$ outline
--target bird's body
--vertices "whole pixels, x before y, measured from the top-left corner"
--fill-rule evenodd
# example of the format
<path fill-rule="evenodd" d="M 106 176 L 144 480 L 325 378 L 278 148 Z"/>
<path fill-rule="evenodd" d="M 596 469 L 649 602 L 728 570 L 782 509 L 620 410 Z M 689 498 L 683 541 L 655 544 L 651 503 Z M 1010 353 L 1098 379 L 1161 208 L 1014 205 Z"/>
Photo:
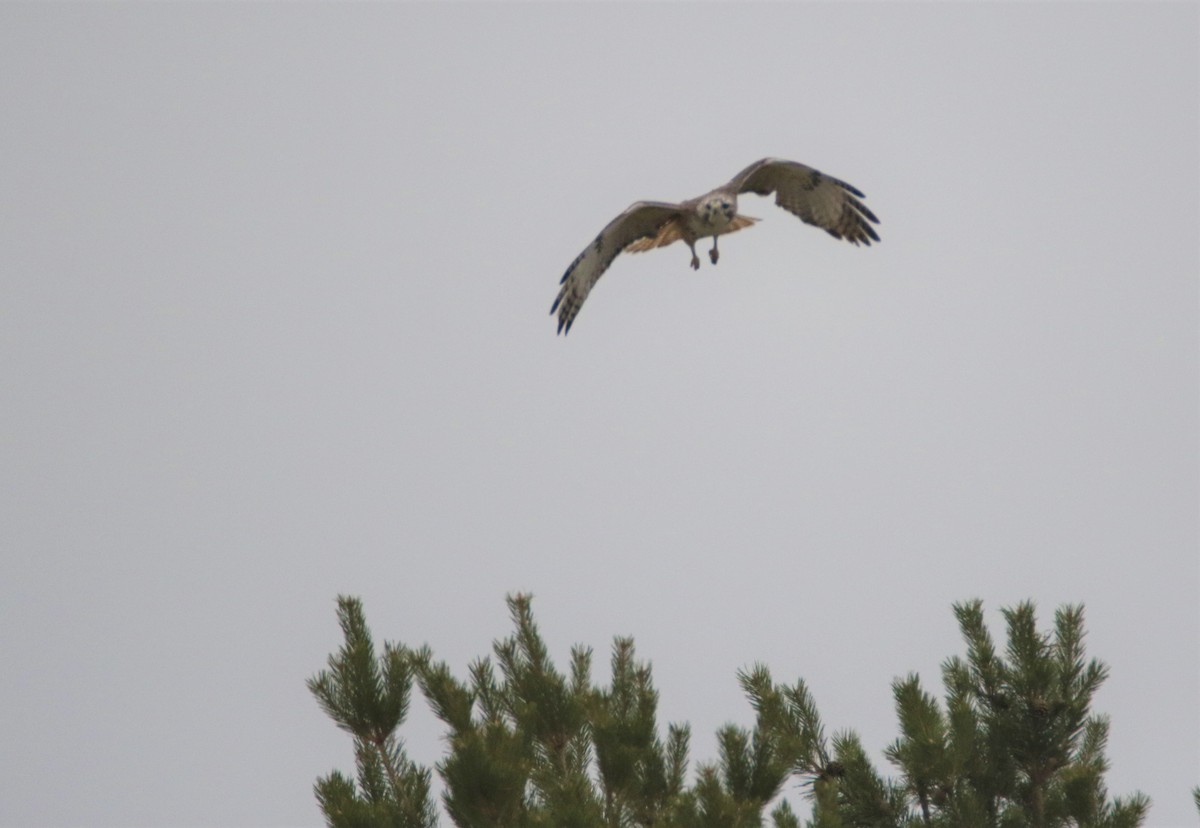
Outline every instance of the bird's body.
<path fill-rule="evenodd" d="M 864 195 L 850 185 L 799 163 L 769 158 L 753 163 L 724 185 L 700 197 L 679 203 L 637 202 L 611 221 L 565 271 L 551 314 L 558 313 L 558 332 L 567 333 L 592 287 L 621 251 L 641 252 L 683 240 L 692 252 L 691 267 L 697 270 L 701 264 L 694 245 L 703 238 L 713 237 L 710 259 L 714 265 L 718 260 L 717 237 L 749 227 L 758 220 L 737 213 L 737 194 L 748 192 L 765 195 L 776 192 L 776 203 L 808 223 L 822 228 L 835 237 L 866 246 L 880 239 L 868 222 L 879 223 L 875 215 L 858 200 Z"/>

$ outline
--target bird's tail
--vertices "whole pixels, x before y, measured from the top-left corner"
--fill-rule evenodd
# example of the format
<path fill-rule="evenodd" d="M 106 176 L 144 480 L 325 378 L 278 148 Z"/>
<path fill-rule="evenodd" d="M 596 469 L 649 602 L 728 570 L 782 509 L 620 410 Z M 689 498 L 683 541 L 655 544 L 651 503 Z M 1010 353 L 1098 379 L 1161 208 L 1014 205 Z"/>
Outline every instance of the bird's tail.
<path fill-rule="evenodd" d="M 750 217 L 739 214 L 736 214 L 732 220 L 725 234 L 731 233 L 751 226 L 760 220 L 758 218 Z"/>
<path fill-rule="evenodd" d="M 635 241 L 624 248 L 624 252 L 642 252 L 669 245 L 684 238 L 682 224 L 678 219 L 672 219 L 664 224 L 653 237 L 646 237 Z M 760 219 L 736 214 L 723 234 L 731 233 L 753 225 Z"/>
<path fill-rule="evenodd" d="M 625 248 L 625 252 L 643 252 L 660 247 L 666 246 L 683 238 L 681 222 L 677 219 L 671 219 L 662 225 L 655 236 L 642 238 L 633 242 Z"/>

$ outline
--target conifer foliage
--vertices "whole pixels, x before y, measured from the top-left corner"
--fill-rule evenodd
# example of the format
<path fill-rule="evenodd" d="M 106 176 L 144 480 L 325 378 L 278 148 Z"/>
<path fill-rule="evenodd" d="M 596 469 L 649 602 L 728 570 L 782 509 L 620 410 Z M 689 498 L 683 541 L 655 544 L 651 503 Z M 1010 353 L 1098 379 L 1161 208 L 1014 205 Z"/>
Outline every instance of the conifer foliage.
<path fill-rule="evenodd" d="M 768 824 L 780 828 L 836 828 L 930 826 L 1125 828 L 1142 824 L 1150 803 L 1142 793 L 1110 800 L 1104 781 L 1108 719 L 1091 711 L 1092 697 L 1108 674 L 1104 664 L 1084 657 L 1082 608 L 1067 606 L 1056 612 L 1053 632 L 1039 632 L 1031 603 L 1003 610 L 1009 640 L 1002 655 L 988 634 L 980 601 L 954 605 L 967 652 L 943 663 L 944 702 L 926 692 L 915 674 L 892 683 L 901 734 L 883 753 L 898 775 L 880 775 L 854 731 L 840 731 L 828 738 L 813 697 L 804 683 L 777 685 L 763 664 L 740 672 L 737 677 L 755 713 L 753 728 L 726 725 L 717 732 L 718 761 L 700 764 L 689 779 L 689 728 L 678 724 L 660 730 L 650 666 L 637 660 L 632 638 L 614 639 L 607 685 L 593 682 L 591 649 L 574 647 L 567 672 L 556 669 L 535 623 L 528 595 L 507 599 L 515 630 L 459 679 L 428 650 L 386 643 L 377 656 L 359 600 L 340 596 L 337 609 L 346 643 L 307 684 L 326 713 L 355 739 L 356 780 L 335 771 L 315 783 L 315 795 L 329 825 L 431 828 L 438 820 L 431 793 L 432 772 L 407 758 L 397 733 L 407 714 L 414 682 L 447 730 L 446 753 L 436 767 L 443 784 L 442 801 L 446 815 L 460 828 L 741 828 Z M 807 801 L 808 821 L 799 817 L 788 797 Z"/>
<path fill-rule="evenodd" d="M 436 823 L 435 807 L 430 795 L 430 772 L 407 759 L 397 733 L 408 712 L 414 669 L 412 654 L 402 647 L 385 644 L 382 656 L 377 659 L 360 600 L 342 597 L 338 602 L 338 615 L 345 641 L 339 652 L 329 657 L 329 668 L 308 680 L 308 687 L 334 722 L 353 737 L 358 774 L 357 783 L 337 771 L 317 781 L 313 789 L 329 825 L 363 828 L 370 826 L 404 826 L 408 828 L 432 828 Z"/>

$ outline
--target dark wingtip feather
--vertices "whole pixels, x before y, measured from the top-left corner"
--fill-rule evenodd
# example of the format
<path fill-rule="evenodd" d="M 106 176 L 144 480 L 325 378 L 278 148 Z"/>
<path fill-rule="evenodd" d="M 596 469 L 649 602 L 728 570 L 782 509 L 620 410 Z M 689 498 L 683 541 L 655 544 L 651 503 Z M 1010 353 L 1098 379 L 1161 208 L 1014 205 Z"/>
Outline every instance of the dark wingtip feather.
<path fill-rule="evenodd" d="M 564 335 L 569 332 L 574 320 L 574 314 L 564 307 L 558 318 L 557 334 Z M 551 310 L 552 315 L 558 307 L 563 297 L 559 296 Z"/>
<path fill-rule="evenodd" d="M 837 179 L 833 179 L 838 186 L 859 198 L 864 198 L 866 197 L 864 193 L 848 183 Z"/>
<path fill-rule="evenodd" d="M 870 209 L 860 202 L 854 202 L 853 205 L 856 211 L 872 222 L 877 224 L 881 222 Z"/>
<path fill-rule="evenodd" d="M 563 284 L 583 259 L 586 256 L 587 248 L 578 255 L 571 263 L 565 271 L 559 283 Z"/>

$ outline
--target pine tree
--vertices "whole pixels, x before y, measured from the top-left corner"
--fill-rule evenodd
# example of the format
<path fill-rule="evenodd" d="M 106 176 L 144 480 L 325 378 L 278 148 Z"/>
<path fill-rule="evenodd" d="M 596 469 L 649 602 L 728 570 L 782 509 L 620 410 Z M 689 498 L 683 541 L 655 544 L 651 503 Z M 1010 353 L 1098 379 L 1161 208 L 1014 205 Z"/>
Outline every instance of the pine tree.
<path fill-rule="evenodd" d="M 339 597 L 339 615 L 346 643 L 308 685 L 324 709 L 356 741 L 357 781 L 335 772 L 316 783 L 317 799 L 330 826 L 434 826 L 436 819 L 430 792 L 431 773 L 407 759 L 397 733 L 407 713 L 414 680 L 447 731 L 447 753 L 437 765 L 446 815 L 460 828 L 536 828 L 556 826 L 619 828 L 759 828 L 767 812 L 774 828 L 846 828 L 926 826 L 973 828 L 1118 828 L 1141 825 L 1150 803 L 1142 794 L 1110 800 L 1103 782 L 1108 719 L 1090 712 L 1092 697 L 1107 675 L 1107 667 L 1084 657 L 1082 608 L 1067 606 L 1056 612 L 1053 633 L 1039 633 L 1031 603 L 1003 610 L 1009 641 L 1002 657 L 995 648 L 978 601 L 954 606 L 967 651 L 943 663 L 944 703 L 925 691 L 915 674 L 892 683 L 901 734 L 883 753 L 900 774 L 892 779 L 877 772 L 855 732 L 842 730 L 828 739 L 813 696 L 803 682 L 776 686 L 764 664 L 739 672 L 738 679 L 756 715 L 753 728 L 726 725 L 718 731 L 718 760 L 700 764 L 688 784 L 690 733 L 686 725 L 669 725 L 664 739 L 657 722 L 657 695 L 648 665 L 637 660 L 632 638 L 614 639 L 607 687 L 591 680 L 592 650 L 576 646 L 567 673 L 557 670 L 534 621 L 528 595 L 507 599 L 515 630 L 469 667 L 469 679 L 460 680 L 428 650 L 387 644 L 378 658 L 357 599 Z M 803 823 L 785 796 L 789 783 L 811 803 L 810 819 Z"/>
<path fill-rule="evenodd" d="M 377 660 L 373 641 L 367 628 L 360 600 L 341 596 L 338 602 L 338 614 L 345 641 L 338 653 L 329 657 L 329 667 L 308 681 L 308 687 L 328 715 L 353 737 L 358 771 L 357 783 L 337 771 L 317 781 L 313 788 L 328 825 L 338 828 L 367 828 L 371 826 L 393 826 L 397 828 L 432 828 L 436 823 L 435 808 L 430 796 L 430 772 L 409 761 L 396 734 L 407 715 L 413 679 L 413 657 L 405 648 L 385 644 L 383 656 Z"/>

